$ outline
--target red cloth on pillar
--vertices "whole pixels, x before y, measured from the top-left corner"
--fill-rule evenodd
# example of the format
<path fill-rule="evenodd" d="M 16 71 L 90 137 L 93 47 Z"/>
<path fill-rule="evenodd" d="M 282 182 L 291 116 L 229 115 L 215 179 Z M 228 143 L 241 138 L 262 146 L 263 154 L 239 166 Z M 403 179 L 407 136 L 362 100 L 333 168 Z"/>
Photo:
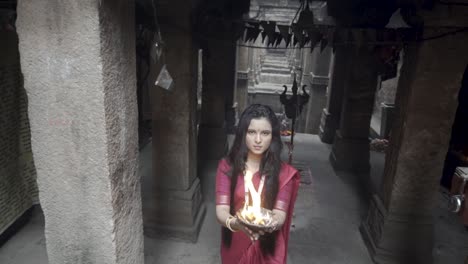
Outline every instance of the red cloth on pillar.
<path fill-rule="evenodd" d="M 276 241 L 275 254 L 272 256 L 266 256 L 261 252 L 259 240 L 253 243 L 243 232 L 236 232 L 232 234 L 231 246 L 227 247 L 221 242 L 221 258 L 223 264 L 285 264 L 287 259 L 287 252 L 290 228 L 294 206 L 296 199 L 300 181 L 300 176 L 297 170 L 284 162 L 281 167 L 279 178 L 279 190 L 276 203 L 274 208 L 280 210 L 287 212 L 286 220 L 276 236 Z M 223 159 L 219 163 L 216 178 L 216 205 L 229 205 L 230 197 L 230 178 L 226 175 L 230 170 L 230 166 L 227 161 Z M 235 212 L 243 207 L 245 198 L 244 191 L 244 181 L 243 177 L 238 177 L 234 200 Z M 260 176 L 257 172 L 253 177 L 253 184 L 257 189 L 260 181 Z"/>

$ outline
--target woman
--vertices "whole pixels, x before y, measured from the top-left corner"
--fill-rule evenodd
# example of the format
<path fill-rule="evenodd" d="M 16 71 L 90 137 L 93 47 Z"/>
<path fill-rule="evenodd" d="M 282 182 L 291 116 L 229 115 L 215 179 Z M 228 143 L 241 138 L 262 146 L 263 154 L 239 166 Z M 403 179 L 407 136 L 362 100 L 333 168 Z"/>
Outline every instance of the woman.
<path fill-rule="evenodd" d="M 281 264 L 286 263 L 289 232 L 293 209 L 296 198 L 300 177 L 298 171 L 280 160 L 280 155 L 282 148 L 282 144 L 280 136 L 280 125 L 274 113 L 269 106 L 255 104 L 248 107 L 241 116 L 233 145 L 228 156 L 219 162 L 216 178 L 216 213 L 218 221 L 223 227 L 222 232 L 221 259 L 223 264 L 253 263 L 260 264 L 276 263 Z M 244 183 L 252 180 L 254 190 L 261 195 L 262 207 L 273 210 L 273 228 L 267 232 L 256 233 L 249 229 L 234 217 L 235 213 L 244 206 L 246 198 L 252 201 L 251 197 L 247 194 Z"/>

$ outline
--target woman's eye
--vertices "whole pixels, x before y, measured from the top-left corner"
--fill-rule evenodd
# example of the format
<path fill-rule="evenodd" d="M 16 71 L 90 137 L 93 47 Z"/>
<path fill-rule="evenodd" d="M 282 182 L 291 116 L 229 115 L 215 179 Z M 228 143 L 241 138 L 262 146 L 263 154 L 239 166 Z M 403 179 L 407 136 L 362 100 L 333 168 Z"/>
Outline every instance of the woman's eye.
<path fill-rule="evenodd" d="M 263 134 L 261 135 L 267 136 L 271 133 L 267 131 L 265 131 L 261 133 Z"/>
<path fill-rule="evenodd" d="M 251 134 L 255 134 L 255 131 L 248 131 L 248 134 L 253 135 Z"/>

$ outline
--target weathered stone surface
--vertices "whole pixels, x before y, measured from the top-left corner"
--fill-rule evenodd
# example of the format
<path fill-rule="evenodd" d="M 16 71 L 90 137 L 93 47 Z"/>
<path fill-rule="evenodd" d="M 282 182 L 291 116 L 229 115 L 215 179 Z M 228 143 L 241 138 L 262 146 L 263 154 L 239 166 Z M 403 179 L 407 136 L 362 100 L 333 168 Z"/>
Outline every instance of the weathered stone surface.
<path fill-rule="evenodd" d="M 199 231 L 204 218 L 206 209 L 202 201 L 201 186 L 197 177 L 191 187 L 187 190 L 160 190 L 150 198 L 152 199 L 145 203 L 145 212 L 151 212 L 151 214 L 145 214 L 145 222 L 148 223 L 145 227 L 145 234 L 150 237 L 183 240 L 193 242 L 197 241 Z"/>
<path fill-rule="evenodd" d="M 45 231 L 49 263 L 132 263 L 143 264 L 143 235 L 141 211 L 140 183 L 137 174 L 138 147 L 135 67 L 134 7 L 131 1 L 96 1 L 62 2 L 39 0 L 18 2 L 18 26 L 22 69 L 29 102 L 32 146 L 37 172 L 40 202 L 45 216 Z M 60 120 L 60 122 L 51 124 L 51 120 Z"/>
<path fill-rule="evenodd" d="M 349 78 L 345 85 L 345 88 L 339 129 L 336 134 L 335 139 L 330 157 L 333 165 L 336 169 L 360 172 L 366 172 L 370 169 L 369 160 L 369 139 L 370 121 L 372 113 L 375 92 L 377 85 L 377 69 L 376 65 L 377 59 L 372 49 L 367 45 L 362 47 L 355 47 L 351 54 L 352 67 L 349 70 Z"/>
<path fill-rule="evenodd" d="M 350 54 L 351 50 L 349 46 L 340 46 L 342 47 L 337 47 L 331 63 L 330 79 L 327 92 L 327 105 L 323 111 L 319 131 L 319 135 L 322 141 L 329 144 L 333 143 L 336 131 L 338 128 L 340 121 L 344 88 L 348 80 L 349 69 L 351 66 Z"/>
<path fill-rule="evenodd" d="M 202 101 L 201 120 L 199 130 L 199 154 L 201 160 L 215 159 L 219 159 L 225 154 L 227 141 L 226 134 L 226 110 L 232 106 L 234 93 L 236 62 L 236 43 L 234 39 L 224 39 L 221 35 L 205 43 L 203 55 L 203 80 Z"/>
<path fill-rule="evenodd" d="M 192 8 L 181 1 L 174 1 L 170 3 L 164 2 L 157 6 L 157 11 L 163 18 L 161 25 L 161 33 L 167 47 L 165 57 L 166 66 L 174 81 L 173 89 L 169 91 L 159 88 L 155 88 L 153 102 L 153 163 L 152 167 L 153 177 L 145 183 L 143 189 L 145 198 L 143 208 L 145 235 L 168 238 L 180 238 L 195 241 L 198 235 L 200 218 L 196 218 L 197 214 L 203 216 L 203 208 L 197 174 L 197 133 L 196 120 L 197 98 L 197 78 L 198 52 L 193 42 L 189 17 L 191 16 Z M 173 13 L 178 11 L 177 16 Z M 179 27 L 174 27 L 175 23 Z"/>
<path fill-rule="evenodd" d="M 338 170 L 341 170 L 360 173 L 363 172 L 368 172 L 370 168 L 369 159 L 369 139 L 365 138 L 348 138 L 343 136 L 339 130 L 338 130 L 335 135 L 332 151 L 330 154 L 330 161 L 333 167 Z"/>
<path fill-rule="evenodd" d="M 9 235 L 7 229 L 15 225 L 13 223 L 35 204 L 38 204 L 38 193 L 36 179 L 36 170 L 34 165 L 31 147 L 30 128 L 28 116 L 28 104 L 26 92 L 23 85 L 18 47 L 18 37 L 15 31 L 0 30 L 0 73 L 0 185 L 0 245 L 3 238 Z"/>
<path fill-rule="evenodd" d="M 239 117 L 244 110 L 248 104 L 248 91 L 249 73 L 250 69 L 249 64 L 249 59 L 251 56 L 251 49 L 246 47 L 237 47 L 237 59 L 236 63 L 237 67 L 236 72 L 237 72 L 236 79 L 236 87 L 235 91 L 237 107 L 237 113 Z"/>
<path fill-rule="evenodd" d="M 311 73 L 310 71 L 311 78 L 308 84 L 310 92 L 310 99 L 307 107 L 305 133 L 319 134 L 322 112 L 327 103 L 326 92 L 329 80 L 329 73 L 332 51 L 331 47 L 329 47 L 320 52 L 320 47 L 317 47 L 312 54 Z"/>
<path fill-rule="evenodd" d="M 460 34 L 446 38 L 424 42 L 418 46 L 412 45 L 406 47 L 397 94 L 397 118 L 390 137 L 390 148 L 386 158 L 386 165 L 384 175 L 383 192 L 374 198 L 374 203 L 379 204 L 370 208 L 369 215 L 363 223 L 361 230 L 375 261 L 379 263 L 432 263 L 432 256 L 433 240 L 433 212 L 435 198 L 449 141 L 452 124 L 457 103 L 456 96 L 460 86 L 460 82 L 468 57 L 468 52 L 465 47 L 468 40 L 468 36 Z M 383 215 L 377 219 L 374 215 Z"/>

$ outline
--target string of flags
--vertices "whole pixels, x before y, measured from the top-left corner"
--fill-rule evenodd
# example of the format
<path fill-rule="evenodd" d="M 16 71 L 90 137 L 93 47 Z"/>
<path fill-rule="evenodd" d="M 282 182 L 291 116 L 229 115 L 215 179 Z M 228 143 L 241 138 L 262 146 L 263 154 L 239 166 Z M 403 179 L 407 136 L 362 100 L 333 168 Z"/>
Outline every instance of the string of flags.
<path fill-rule="evenodd" d="M 416 40 L 418 36 L 418 32 L 411 28 L 383 28 L 379 29 L 369 28 L 342 28 L 334 26 L 324 25 L 302 26 L 298 23 L 294 23 L 290 26 L 286 25 L 279 25 L 272 21 L 250 21 L 244 23 L 243 27 L 234 26 L 242 31 L 236 35 L 246 43 L 255 43 L 260 36 L 261 42 L 265 44 L 269 47 L 276 47 L 283 43 L 287 47 L 295 47 L 304 48 L 305 45 L 313 47 L 319 44 L 322 50 L 328 45 L 333 46 L 338 43 L 354 43 L 359 46 L 368 43 L 400 43 L 406 41 Z"/>

